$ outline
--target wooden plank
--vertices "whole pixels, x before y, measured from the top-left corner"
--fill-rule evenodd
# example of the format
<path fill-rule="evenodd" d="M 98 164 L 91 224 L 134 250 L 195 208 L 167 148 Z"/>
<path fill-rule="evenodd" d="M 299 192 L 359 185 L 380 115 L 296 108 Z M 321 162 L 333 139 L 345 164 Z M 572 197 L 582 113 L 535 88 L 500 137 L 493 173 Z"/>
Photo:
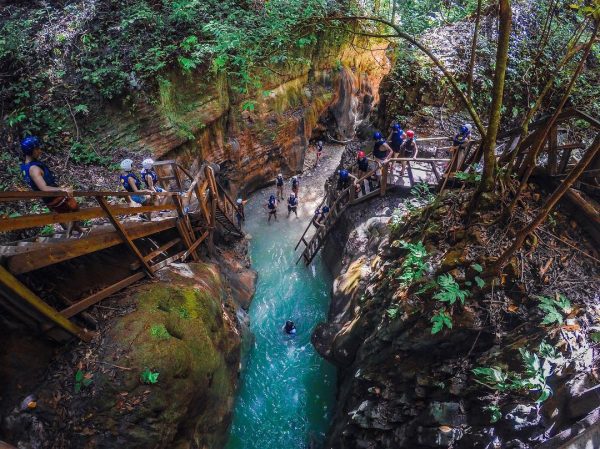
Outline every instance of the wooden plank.
<path fill-rule="evenodd" d="M 139 272 L 126 278 L 85 298 L 62 310 L 60 314 L 66 318 L 69 318 L 79 313 L 111 295 L 140 280 L 147 275 L 143 272 Z"/>
<path fill-rule="evenodd" d="M 434 162 L 431 162 L 432 171 L 436 179 L 436 182 L 439 183 L 441 178 L 440 179 L 440 175 Z"/>
<path fill-rule="evenodd" d="M 93 338 L 93 334 L 86 331 L 75 325 L 53 308 L 46 303 L 11 274 L 4 267 L 0 266 L 0 282 L 5 286 L 8 291 L 28 304 L 52 322 L 66 331 L 78 337 L 82 340 L 88 342 Z"/>
<path fill-rule="evenodd" d="M 109 219 L 115 228 L 118 234 L 121 236 L 122 240 L 139 261 L 149 276 L 152 276 L 152 273 L 148 264 L 141 253 L 128 234 L 126 230 L 122 225 L 112 214 L 109 207 L 107 201 L 102 197 L 98 196 L 96 199 L 102 208 L 107 214 Z"/>
<path fill-rule="evenodd" d="M 120 236 L 116 231 L 110 231 L 99 234 L 93 234 L 83 239 L 70 239 L 61 243 L 49 244 L 41 248 L 23 254 L 19 254 L 9 257 L 7 265 L 12 274 L 21 274 L 91 253 L 123 243 Z M 167 219 L 148 223 L 132 223 L 125 226 L 129 235 L 132 240 L 145 237 L 175 227 L 176 218 Z"/>
<path fill-rule="evenodd" d="M 184 254 L 185 254 L 185 250 L 184 250 L 166 259 L 151 266 L 153 273 L 163 268 L 171 263 L 181 259 Z"/>
<path fill-rule="evenodd" d="M 210 232 L 206 231 L 200 236 L 184 254 L 182 257 L 182 260 L 185 260 L 189 255 L 194 253 L 199 245 L 208 237 L 209 233 Z"/>
<path fill-rule="evenodd" d="M 144 256 L 144 259 L 149 262 L 150 261 L 155 258 L 162 253 L 166 251 L 178 243 L 181 242 L 181 238 L 178 237 L 168 242 L 156 249 L 150 253 Z"/>
<path fill-rule="evenodd" d="M 0 232 L 39 227 L 51 224 L 85 220 L 95 218 L 106 217 L 107 215 L 102 208 L 98 207 L 83 209 L 77 212 L 65 213 L 53 213 L 30 215 L 4 219 L 0 223 Z M 116 216 L 127 215 L 142 213 L 165 210 L 175 210 L 175 207 L 171 205 L 157 206 L 128 207 L 110 207 L 112 214 Z"/>
<path fill-rule="evenodd" d="M 59 192 L 25 191 L 15 191 L 11 192 L 0 192 L 0 202 L 21 200 L 49 198 L 66 195 Z M 95 197 L 99 196 L 106 197 L 112 196 L 113 197 L 128 197 L 132 195 L 132 192 L 118 191 L 73 191 L 73 197 Z M 176 196 L 180 194 L 177 192 L 155 192 L 151 195 L 158 196 Z"/>

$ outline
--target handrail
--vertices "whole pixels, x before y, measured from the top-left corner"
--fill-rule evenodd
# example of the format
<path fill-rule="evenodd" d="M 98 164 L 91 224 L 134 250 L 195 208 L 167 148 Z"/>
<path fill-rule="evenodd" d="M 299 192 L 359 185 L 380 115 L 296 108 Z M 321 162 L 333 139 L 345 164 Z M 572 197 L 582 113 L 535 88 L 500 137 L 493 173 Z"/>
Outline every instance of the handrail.
<path fill-rule="evenodd" d="M 0 202 L 6 202 L 27 199 L 38 199 L 42 198 L 68 196 L 66 191 L 14 191 L 12 192 L 0 192 Z M 138 194 L 142 195 L 163 196 L 170 197 L 179 195 L 179 192 L 147 192 L 143 191 L 137 192 L 109 191 L 73 191 L 71 197 L 91 197 L 102 196 L 125 197 Z"/>

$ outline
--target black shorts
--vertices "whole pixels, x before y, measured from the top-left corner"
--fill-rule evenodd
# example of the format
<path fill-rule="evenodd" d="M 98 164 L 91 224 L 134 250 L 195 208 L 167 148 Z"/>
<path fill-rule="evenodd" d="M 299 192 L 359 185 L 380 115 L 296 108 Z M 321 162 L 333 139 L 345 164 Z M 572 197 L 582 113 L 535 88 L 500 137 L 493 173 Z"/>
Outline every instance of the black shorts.
<path fill-rule="evenodd" d="M 292 206 L 288 205 L 288 211 L 290 212 L 294 211 L 295 212 L 297 208 L 297 206 Z"/>

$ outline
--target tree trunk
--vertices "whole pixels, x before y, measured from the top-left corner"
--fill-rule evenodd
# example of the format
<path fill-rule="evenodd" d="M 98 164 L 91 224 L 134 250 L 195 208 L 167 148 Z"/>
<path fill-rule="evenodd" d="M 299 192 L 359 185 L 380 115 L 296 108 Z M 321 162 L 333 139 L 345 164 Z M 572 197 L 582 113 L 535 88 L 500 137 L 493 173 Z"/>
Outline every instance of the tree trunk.
<path fill-rule="evenodd" d="M 492 273 L 499 273 L 514 254 L 522 245 L 529 234 L 535 230 L 547 217 L 548 215 L 562 197 L 572 185 L 581 175 L 599 152 L 600 148 L 600 132 L 592 144 L 583 157 L 546 201 L 534 219 L 527 225 L 519 231 L 513 243 L 493 264 L 492 269 Z"/>
<path fill-rule="evenodd" d="M 472 90 L 473 84 L 474 70 L 476 58 L 476 52 L 478 35 L 480 23 L 481 15 L 482 4 L 482 0 L 478 0 L 477 7 L 476 15 L 474 32 L 472 41 L 470 59 L 468 72 L 467 85 L 467 96 L 472 100 Z"/>
<path fill-rule="evenodd" d="M 581 60 L 572 76 L 565 92 L 555 112 L 546 126 L 542 135 L 534 148 L 531 149 L 527 157 L 523 163 L 525 170 L 515 196 L 510 204 L 506 213 L 508 215 L 513 211 L 520 196 L 525 189 L 529 178 L 535 167 L 538 154 L 545 143 L 548 135 L 550 131 L 554 126 L 571 92 L 578 77 L 582 70 L 586 60 L 595 41 L 600 22 L 596 21 L 594 30 L 587 44 Z"/>
<path fill-rule="evenodd" d="M 512 17 L 512 13 L 510 0 L 499 0 L 499 32 L 495 68 L 492 103 L 490 108 L 488 125 L 486 137 L 483 143 L 484 169 L 478 192 L 488 192 L 494 189 L 494 180 L 496 165 L 495 149 L 497 136 L 500 124 L 506 71 L 508 58 L 508 54 Z"/>

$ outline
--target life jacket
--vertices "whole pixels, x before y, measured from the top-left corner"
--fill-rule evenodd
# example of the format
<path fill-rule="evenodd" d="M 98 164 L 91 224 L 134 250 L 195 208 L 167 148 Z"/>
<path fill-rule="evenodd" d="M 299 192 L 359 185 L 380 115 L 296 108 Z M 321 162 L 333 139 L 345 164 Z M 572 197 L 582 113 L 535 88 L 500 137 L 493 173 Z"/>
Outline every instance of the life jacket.
<path fill-rule="evenodd" d="M 288 204 L 293 207 L 297 206 L 298 202 L 297 198 L 295 197 L 289 197 L 288 200 Z"/>
<path fill-rule="evenodd" d="M 153 184 L 155 187 L 158 180 L 158 177 L 156 173 L 156 172 L 150 169 L 142 169 L 141 173 L 142 179 L 147 188 L 151 188 L 150 187 L 147 181 L 147 176 L 151 176 Z"/>
<path fill-rule="evenodd" d="M 322 141 L 318 141 L 316 145 L 317 149 L 319 152 L 323 150 L 323 143 Z"/>
<path fill-rule="evenodd" d="M 283 177 L 279 177 L 279 175 L 276 179 L 276 185 L 280 187 L 284 185 L 284 181 Z"/>
<path fill-rule="evenodd" d="M 364 172 L 368 171 L 369 166 L 369 162 L 367 158 L 365 157 L 357 160 L 359 170 Z"/>
<path fill-rule="evenodd" d="M 44 163 L 37 161 L 33 161 L 28 163 L 24 163 L 20 165 L 21 171 L 25 181 L 34 191 L 41 191 L 30 176 L 29 171 L 32 166 L 36 166 L 43 170 L 43 178 L 46 184 L 53 187 L 58 187 L 55 176 L 52 172 Z"/>
<path fill-rule="evenodd" d="M 385 139 L 381 139 L 381 140 L 376 141 L 374 145 L 373 154 L 374 157 L 379 159 L 383 159 L 387 156 L 387 151 L 381 149 L 382 145 L 386 143 Z"/>
<path fill-rule="evenodd" d="M 402 144 L 404 143 L 404 138 L 403 140 L 402 135 L 400 132 L 394 131 L 391 136 L 391 143 L 392 149 L 397 152 Z"/>
<path fill-rule="evenodd" d="M 416 145 L 414 137 L 413 139 L 408 139 L 404 142 L 405 156 L 408 157 L 412 157 L 415 153 L 415 151 Z"/>
<path fill-rule="evenodd" d="M 139 191 L 141 188 L 141 182 L 137 176 L 132 172 L 129 172 L 125 175 L 121 175 L 120 178 L 122 185 L 126 191 L 131 192 L 135 192 L 132 188 L 129 183 L 129 178 L 133 178 L 136 186 Z"/>
<path fill-rule="evenodd" d="M 298 188 L 299 184 L 299 183 L 298 179 L 292 179 L 292 188 Z"/>
<path fill-rule="evenodd" d="M 275 209 L 276 205 L 275 200 L 271 200 L 271 198 L 268 203 L 268 208 L 271 210 Z"/>

